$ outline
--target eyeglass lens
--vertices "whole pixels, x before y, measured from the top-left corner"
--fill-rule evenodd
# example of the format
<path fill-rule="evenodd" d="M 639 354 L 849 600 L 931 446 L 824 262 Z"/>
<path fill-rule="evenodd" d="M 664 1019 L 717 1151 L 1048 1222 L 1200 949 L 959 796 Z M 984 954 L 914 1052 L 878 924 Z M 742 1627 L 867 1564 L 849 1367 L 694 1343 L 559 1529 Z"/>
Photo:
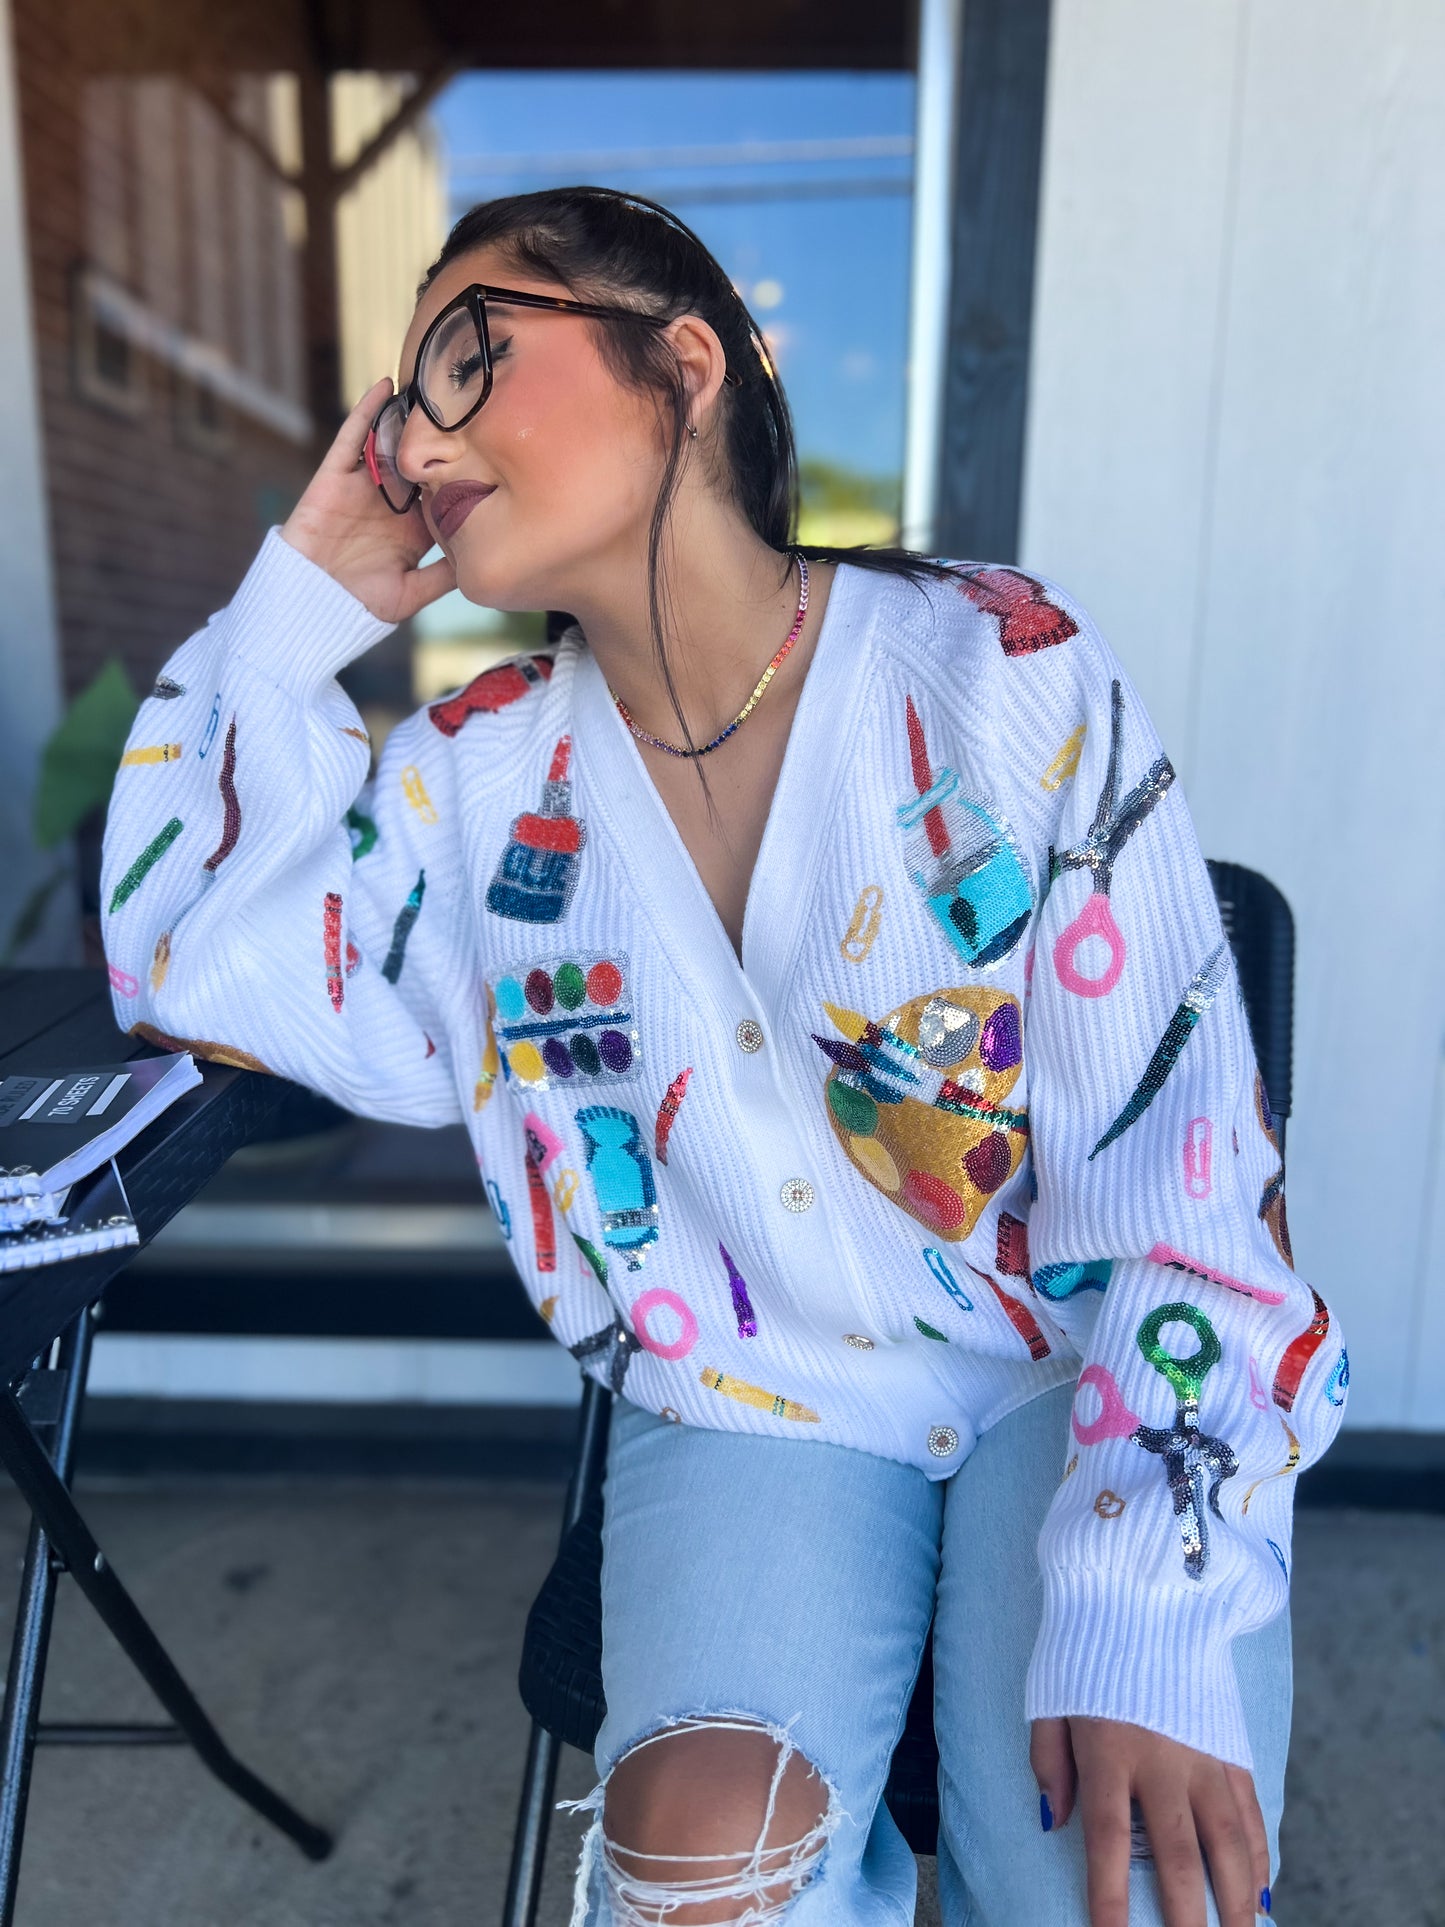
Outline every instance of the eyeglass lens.
<path fill-rule="evenodd" d="M 446 315 L 426 345 L 416 377 L 428 414 L 444 429 L 456 428 L 477 408 L 486 391 L 486 355 L 476 322 L 470 310 L 463 306 Z M 409 507 L 416 494 L 415 486 L 399 469 L 399 451 L 409 409 L 399 395 L 386 405 L 377 420 L 374 447 L 381 490 L 392 507 L 400 512 Z"/>

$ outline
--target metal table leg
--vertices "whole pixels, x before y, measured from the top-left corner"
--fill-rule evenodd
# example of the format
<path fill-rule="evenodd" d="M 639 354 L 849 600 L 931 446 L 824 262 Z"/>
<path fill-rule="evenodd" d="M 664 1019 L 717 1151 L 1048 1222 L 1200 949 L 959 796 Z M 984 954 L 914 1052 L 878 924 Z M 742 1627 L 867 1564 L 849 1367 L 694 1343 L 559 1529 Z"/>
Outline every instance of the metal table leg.
<path fill-rule="evenodd" d="M 34 1426 L 12 1389 L 0 1389 L 0 1459 L 31 1509 L 32 1523 L 0 1729 L 0 1927 L 11 1927 L 34 1747 L 38 1743 L 188 1742 L 222 1783 L 285 1833 L 313 1860 L 325 1859 L 333 1844 L 330 1835 L 307 1820 L 232 1755 L 96 1544 L 68 1490 L 91 1345 L 90 1314 L 82 1313 L 63 1334 L 56 1371 L 33 1375 L 51 1395 L 51 1412 L 39 1411 Z M 43 1727 L 37 1722 L 52 1620 L 56 1574 L 66 1569 L 174 1721 L 174 1726 L 101 1725 Z M 37 1434 L 54 1429 L 49 1452 Z"/>

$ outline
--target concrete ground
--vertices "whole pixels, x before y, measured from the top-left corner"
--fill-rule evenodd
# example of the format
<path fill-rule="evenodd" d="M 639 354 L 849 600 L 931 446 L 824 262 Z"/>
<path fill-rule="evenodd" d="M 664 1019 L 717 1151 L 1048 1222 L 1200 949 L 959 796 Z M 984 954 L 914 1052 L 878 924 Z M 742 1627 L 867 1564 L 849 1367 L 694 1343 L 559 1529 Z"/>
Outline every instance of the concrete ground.
<path fill-rule="evenodd" d="M 216 1785 L 185 1749 L 41 1749 L 36 1762 L 17 1913 L 19 1927 L 490 1927 L 498 1920 L 526 1735 L 514 1678 L 524 1613 L 556 1546 L 559 1489 L 511 1482 L 427 1486 L 339 1482 L 111 1486 L 81 1492 L 99 1542 L 240 1756 L 339 1836 L 333 1858 L 315 1866 Z M 1445 1863 L 1437 1846 L 1445 1769 L 1445 1517 L 1307 1510 L 1299 1516 L 1296 1546 L 1297 1721 L 1277 1918 L 1293 1927 L 1388 1921 L 1392 1927 L 1445 1927 Z M 62 1582 L 45 1704 L 48 1719 L 151 1718 L 149 1698 L 68 1583 Z M 541 1927 L 565 1927 L 579 1824 L 557 1816 Z M 26 1520 L 18 1498 L 0 1494 L 0 1571 L 17 1574 Z M 567 1753 L 558 1797 L 586 1792 L 591 1763 Z M 919 1927 L 940 1927 L 925 1863 Z"/>

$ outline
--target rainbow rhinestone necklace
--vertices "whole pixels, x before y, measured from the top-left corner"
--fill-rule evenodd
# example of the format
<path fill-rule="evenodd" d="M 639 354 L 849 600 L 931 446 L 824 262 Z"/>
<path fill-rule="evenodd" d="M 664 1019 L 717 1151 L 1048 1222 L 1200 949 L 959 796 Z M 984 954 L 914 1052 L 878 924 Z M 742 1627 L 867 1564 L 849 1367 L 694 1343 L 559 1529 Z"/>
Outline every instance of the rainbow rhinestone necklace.
<path fill-rule="evenodd" d="M 674 745 L 643 730 L 635 721 L 621 698 L 609 689 L 618 712 L 630 732 L 636 739 L 676 757 L 697 758 L 706 755 L 720 746 L 745 722 L 756 706 L 801 633 L 808 607 L 809 573 L 806 559 L 800 554 L 796 557 L 800 581 L 800 597 L 795 619 L 787 637 L 763 673 L 747 701 L 732 722 L 710 742 L 694 750 Z"/>

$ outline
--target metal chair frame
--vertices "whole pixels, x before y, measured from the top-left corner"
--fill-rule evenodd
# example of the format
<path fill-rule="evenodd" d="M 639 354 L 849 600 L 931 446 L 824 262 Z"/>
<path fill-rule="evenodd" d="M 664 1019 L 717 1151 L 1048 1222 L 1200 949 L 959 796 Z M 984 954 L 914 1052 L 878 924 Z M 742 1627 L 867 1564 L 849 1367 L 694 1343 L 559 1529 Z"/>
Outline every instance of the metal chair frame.
<path fill-rule="evenodd" d="M 528 1615 L 519 1683 L 523 1700 L 533 1719 L 503 1916 L 503 1927 L 535 1927 L 560 1748 L 565 1741 L 590 1752 L 604 1709 L 600 1671 L 600 1593 L 602 1488 L 612 1393 L 584 1374 L 577 1460 L 567 1496 L 558 1556 Z M 1293 918 L 1283 894 L 1260 873 L 1239 865 L 1210 860 L 1208 866 L 1226 935 L 1234 952 L 1257 1058 L 1275 1120 L 1281 1154 L 1292 1095 Z M 933 1729 L 932 1636 L 930 1632 L 884 1794 L 889 1811 L 915 1854 L 936 1854 L 938 1754 Z"/>

